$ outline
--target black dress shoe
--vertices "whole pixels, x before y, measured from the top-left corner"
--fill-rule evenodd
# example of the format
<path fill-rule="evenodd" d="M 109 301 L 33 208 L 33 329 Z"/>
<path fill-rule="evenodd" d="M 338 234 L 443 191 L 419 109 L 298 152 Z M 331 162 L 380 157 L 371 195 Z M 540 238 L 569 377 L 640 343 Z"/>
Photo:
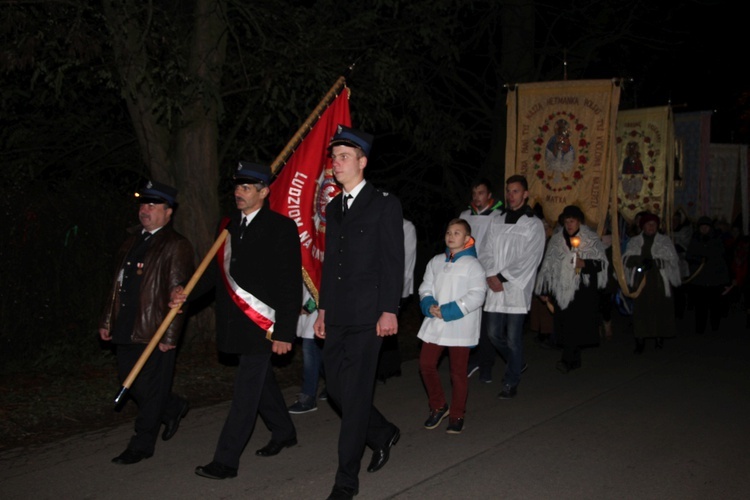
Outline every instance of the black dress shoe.
<path fill-rule="evenodd" d="M 149 453 L 128 448 L 118 456 L 112 459 L 112 462 L 116 464 L 127 465 L 136 463 L 153 456 L 153 453 Z"/>
<path fill-rule="evenodd" d="M 327 498 L 327 500 L 352 500 L 357 493 L 354 489 L 335 485 L 332 490 L 330 494 Z"/>
<path fill-rule="evenodd" d="M 189 402 L 185 399 L 181 408 L 178 414 L 175 418 L 171 419 L 165 423 L 165 427 L 162 436 L 162 440 L 166 441 L 170 439 L 174 436 L 178 429 L 180 424 L 181 419 L 185 417 L 189 410 Z"/>
<path fill-rule="evenodd" d="M 287 440 L 279 442 L 272 440 L 264 447 L 256 451 L 256 455 L 259 456 L 268 457 L 276 455 L 285 448 L 297 445 L 298 443 L 297 439 L 298 438 L 294 437 Z"/>
<path fill-rule="evenodd" d="M 559 360 L 556 365 L 556 369 L 562 373 L 566 374 L 571 370 L 571 366 L 565 361 L 563 360 Z"/>
<path fill-rule="evenodd" d="M 641 338 L 637 338 L 639 339 L 636 339 L 636 347 L 634 351 L 634 354 L 641 354 L 644 352 L 645 346 L 645 340 Z"/>
<path fill-rule="evenodd" d="M 394 425 L 395 431 L 391 438 L 386 443 L 386 445 L 382 448 L 374 450 L 371 461 L 367 469 L 368 472 L 375 472 L 381 469 L 386 464 L 389 459 L 390 448 L 396 444 L 400 437 L 400 430 Z"/>
<path fill-rule="evenodd" d="M 195 468 L 195 473 L 200 476 L 212 479 L 219 479 L 233 478 L 237 476 L 237 469 L 225 465 L 215 461 L 212 462 L 204 466 L 199 466 Z"/>

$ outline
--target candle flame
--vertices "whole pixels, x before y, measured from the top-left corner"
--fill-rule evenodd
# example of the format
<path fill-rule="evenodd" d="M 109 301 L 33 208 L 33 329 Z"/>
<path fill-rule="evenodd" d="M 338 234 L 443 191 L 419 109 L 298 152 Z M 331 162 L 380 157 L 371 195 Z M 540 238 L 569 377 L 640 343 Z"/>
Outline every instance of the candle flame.
<path fill-rule="evenodd" d="M 571 237 L 570 239 L 571 245 L 575 248 L 577 248 L 580 244 L 580 238 L 578 237 Z"/>

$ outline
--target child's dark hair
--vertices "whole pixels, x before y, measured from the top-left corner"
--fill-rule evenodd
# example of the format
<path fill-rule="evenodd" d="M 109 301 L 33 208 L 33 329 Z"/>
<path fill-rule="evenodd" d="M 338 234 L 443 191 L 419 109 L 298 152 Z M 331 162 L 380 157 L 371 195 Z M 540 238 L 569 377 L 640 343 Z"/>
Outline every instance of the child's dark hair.
<path fill-rule="evenodd" d="M 465 229 L 468 236 L 471 236 L 471 227 L 469 223 L 465 220 L 461 218 L 454 218 L 447 224 L 446 229 L 452 225 L 461 225 Z"/>

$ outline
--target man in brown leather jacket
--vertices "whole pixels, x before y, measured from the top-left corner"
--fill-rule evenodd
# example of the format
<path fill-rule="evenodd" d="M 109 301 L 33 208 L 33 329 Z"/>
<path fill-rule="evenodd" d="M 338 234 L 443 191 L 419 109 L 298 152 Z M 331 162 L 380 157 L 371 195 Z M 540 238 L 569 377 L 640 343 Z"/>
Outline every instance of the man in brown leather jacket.
<path fill-rule="evenodd" d="M 138 194 L 140 225 L 135 227 L 118 252 L 116 272 L 106 308 L 99 325 L 100 339 L 115 343 L 119 378 L 125 380 L 168 313 L 171 289 L 184 284 L 190 279 L 194 269 L 194 252 L 188 240 L 173 229 L 170 222 L 175 205 L 177 190 L 162 183 L 150 182 Z M 132 464 L 152 456 L 161 424 L 166 425 L 161 439 L 167 440 L 173 436 L 189 408 L 188 401 L 171 393 L 176 354 L 175 348 L 182 330 L 185 315 L 177 315 L 132 384 L 128 393 L 139 407 L 135 423 L 135 433 L 124 452 L 111 461 L 117 464 Z"/>

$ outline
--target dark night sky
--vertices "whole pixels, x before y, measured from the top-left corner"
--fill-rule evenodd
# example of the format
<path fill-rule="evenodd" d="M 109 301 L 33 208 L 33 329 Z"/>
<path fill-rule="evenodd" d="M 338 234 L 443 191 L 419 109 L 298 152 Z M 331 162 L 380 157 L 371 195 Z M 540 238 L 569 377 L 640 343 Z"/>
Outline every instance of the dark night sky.
<path fill-rule="evenodd" d="M 702 5 L 682 12 L 683 19 L 682 23 L 689 31 L 684 43 L 665 59 L 664 71 L 658 77 L 661 81 L 653 83 L 659 90 L 648 96 L 646 106 L 662 105 L 671 102 L 676 113 L 683 112 L 711 110 L 715 111 L 712 121 L 712 142 L 738 142 L 736 118 L 737 99 L 742 91 L 750 90 L 750 79 L 744 66 L 747 59 L 746 48 L 749 29 L 746 15 L 739 12 L 736 4 L 721 2 L 701 2 L 717 4 L 712 7 Z"/>
<path fill-rule="evenodd" d="M 604 40 L 605 45 L 575 78 L 586 79 L 623 78 L 621 109 L 641 108 L 672 105 L 675 112 L 714 111 L 712 122 L 712 142 L 750 142 L 748 135 L 739 133 L 737 119 L 737 100 L 744 90 L 750 93 L 750 78 L 743 66 L 747 58 L 747 40 L 750 29 L 747 16 L 727 0 L 677 0 L 670 2 L 654 2 L 646 8 L 644 3 L 637 2 L 618 8 L 619 15 L 628 15 L 629 35 L 620 42 Z M 568 29 L 564 23 L 558 23 L 552 36 L 558 47 L 564 47 Z M 555 78 L 554 65 L 560 65 L 559 78 L 563 76 L 563 55 L 552 52 L 547 54 Z M 539 26 L 547 26 L 538 22 L 539 47 L 548 34 Z"/>

